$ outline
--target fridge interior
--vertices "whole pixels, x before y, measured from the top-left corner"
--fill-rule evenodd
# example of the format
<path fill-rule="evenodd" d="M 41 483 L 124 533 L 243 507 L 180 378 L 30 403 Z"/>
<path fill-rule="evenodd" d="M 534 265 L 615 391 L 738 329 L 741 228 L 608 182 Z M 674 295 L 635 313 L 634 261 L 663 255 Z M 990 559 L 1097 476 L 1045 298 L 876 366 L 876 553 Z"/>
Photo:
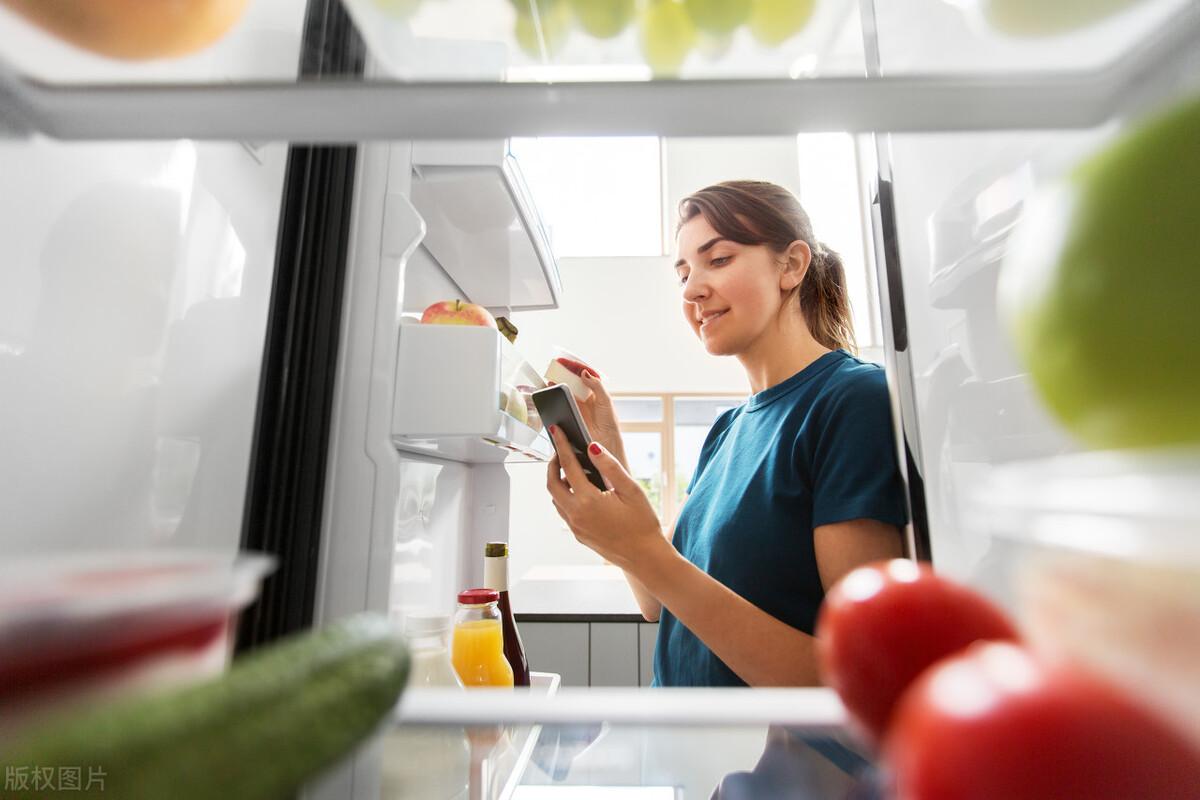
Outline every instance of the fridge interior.
<path fill-rule="evenodd" d="M 0 160 L 8 189 L 0 198 L 11 268 L 0 274 L 0 394 L 7 399 L 0 460 L 1 554 L 12 557 L 82 550 L 206 550 L 231 555 L 246 546 L 256 443 L 290 149 L 321 142 L 356 142 L 322 488 L 313 500 L 318 536 L 288 558 L 307 560 L 305 576 L 282 569 L 276 580 L 301 584 L 309 625 L 368 609 L 392 615 L 453 609 L 455 591 L 481 582 L 483 542 L 521 537 L 550 452 L 545 435 L 495 406 L 496 394 L 518 374 L 542 369 L 551 343 L 581 349 L 613 363 L 617 387 L 632 397 L 656 390 L 654 365 L 561 318 L 603 290 L 595 266 L 558 257 L 511 147 L 513 136 L 660 133 L 656 105 L 680 104 L 693 85 L 724 99 L 714 82 L 763 79 L 781 93 L 838 90 L 846 97 L 804 117 L 805 130 L 846 132 L 854 146 L 866 307 L 856 322 L 870 358 L 885 363 L 914 512 L 909 548 L 1012 607 L 1014 578 L 1026 553 L 1000 543 L 979 499 L 1026 461 L 1071 465 L 1081 449 L 1045 412 L 1005 337 L 995 308 L 996 280 L 1024 202 L 1138 119 L 1196 90 L 1197 60 L 1178 44 L 1200 22 L 1187 0 L 1146 0 L 1074 31 L 1032 37 L 996 30 L 999 3 L 930 0 L 901 4 L 825 0 L 801 32 L 776 48 L 763 47 L 744 27 L 725 40 L 699 41 L 669 82 L 646 64 L 634 25 L 606 41 L 541 20 L 531 43 L 511 3 L 428 0 L 404 20 L 365 0 L 338 3 L 361 38 L 358 75 L 297 69 L 316 47 L 296 4 L 256 0 L 226 38 L 198 55 L 134 65 L 83 53 L 1 9 Z M 867 768 L 860 754 L 843 764 L 811 745 L 844 721 L 823 690 L 790 690 L 743 714 L 717 694 L 684 710 L 644 689 L 556 689 L 544 704 L 483 706 L 449 700 L 397 711 L 415 739 L 469 722 L 511 722 L 514 746 L 506 776 L 490 778 L 490 796 L 539 797 L 535 785 L 660 786 L 675 796 L 701 796 L 734 772 L 771 771 L 765 750 L 781 742 L 822 795 L 842 796 Z M 670 239 L 672 195 L 733 174 L 804 156 L 793 118 L 774 118 L 754 94 L 745 112 L 676 115 L 695 137 L 662 133 L 663 230 Z M 522 345 L 479 331 L 406 327 L 431 302 L 461 296 L 511 317 L 527 335 Z M 387 780 L 386 742 L 379 739 L 310 789 L 315 797 L 372 797 Z M 676 391 L 736 394 L 739 374 L 726 364 Z M 558 549 L 567 583 L 596 564 L 561 542 L 528 539 L 530 548 Z M 456 102 L 478 99 L 476 130 L 413 89 L 428 86 Z M 592 85 L 627 84 L 626 116 L 608 116 Z M 657 285 L 627 307 L 630 318 L 651 318 L 673 288 Z M 360 136 L 344 136 L 355 114 L 307 114 L 316 96 L 369 119 Z M 913 103 L 868 104 L 890 79 L 912 91 Z M 389 104 L 421 109 L 387 134 Z M 560 117 L 544 90 L 580 103 Z M 683 757 L 699 748 L 723 755 L 703 765 Z M 623 279 L 654 261 L 613 269 Z M 211 113 L 224 100 L 245 113 Z M 472 359 L 459 370 L 440 369 L 451 359 Z M 962 110 L 987 106 L 981 122 Z M 1079 103 L 1048 108 L 1075 92 Z"/>

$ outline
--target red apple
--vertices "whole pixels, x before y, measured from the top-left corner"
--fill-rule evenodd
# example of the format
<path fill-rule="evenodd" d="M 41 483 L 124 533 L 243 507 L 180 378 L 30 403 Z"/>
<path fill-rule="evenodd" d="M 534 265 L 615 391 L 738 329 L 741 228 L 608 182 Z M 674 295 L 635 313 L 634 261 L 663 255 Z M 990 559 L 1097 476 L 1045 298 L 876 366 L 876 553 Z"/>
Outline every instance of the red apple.
<path fill-rule="evenodd" d="M 425 309 L 420 320 L 422 324 L 444 324 L 484 326 L 496 329 L 497 325 L 495 319 L 486 309 L 479 305 L 456 299 L 433 303 Z"/>

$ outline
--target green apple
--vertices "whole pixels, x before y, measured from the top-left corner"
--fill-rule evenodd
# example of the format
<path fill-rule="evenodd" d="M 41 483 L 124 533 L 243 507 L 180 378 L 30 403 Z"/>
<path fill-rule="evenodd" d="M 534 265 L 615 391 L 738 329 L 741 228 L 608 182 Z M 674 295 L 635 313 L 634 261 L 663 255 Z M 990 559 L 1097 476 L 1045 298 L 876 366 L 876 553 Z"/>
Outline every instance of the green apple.
<path fill-rule="evenodd" d="M 1131 131 L 1081 165 L 1064 182 L 1042 194 L 1026 211 L 1007 255 L 999 288 L 1001 308 L 1018 352 L 1047 406 L 1081 441 L 1098 448 L 1148 447 L 1200 441 L 1200 161 L 1200 99 L 1194 99 Z"/>
<path fill-rule="evenodd" d="M 1065 33 L 1094 24 L 1144 0 L 981 0 L 983 16 L 994 29 L 1015 36 L 1047 36 Z"/>
<path fill-rule="evenodd" d="M 697 28 L 708 33 L 721 34 L 731 32 L 749 19 L 751 11 L 751 0 L 683 0 L 684 7 Z"/>
<path fill-rule="evenodd" d="M 559 0 L 535 0 L 538 13 L 536 24 L 530 6 L 530 0 L 522 0 L 514 4 L 518 10 L 514 31 L 515 38 L 522 51 L 535 59 L 552 58 L 561 51 L 567 40 L 571 29 L 572 17 L 570 9 L 566 3 Z M 541 33 L 539 38 L 538 23 L 540 23 Z M 545 52 L 541 49 L 544 41 Z"/>
<path fill-rule="evenodd" d="M 601 39 L 613 38 L 621 33 L 633 20 L 635 13 L 635 0 L 569 0 L 580 27 L 591 36 Z"/>
<path fill-rule="evenodd" d="M 812 17 L 816 4 L 816 0 L 754 0 L 747 26 L 755 39 L 764 45 L 772 47 L 777 46 L 802 30 Z"/>
<path fill-rule="evenodd" d="M 696 41 L 696 28 L 682 4 L 676 0 L 652 0 L 642 11 L 639 20 L 641 46 L 644 58 L 656 77 L 671 77 L 676 75 Z"/>

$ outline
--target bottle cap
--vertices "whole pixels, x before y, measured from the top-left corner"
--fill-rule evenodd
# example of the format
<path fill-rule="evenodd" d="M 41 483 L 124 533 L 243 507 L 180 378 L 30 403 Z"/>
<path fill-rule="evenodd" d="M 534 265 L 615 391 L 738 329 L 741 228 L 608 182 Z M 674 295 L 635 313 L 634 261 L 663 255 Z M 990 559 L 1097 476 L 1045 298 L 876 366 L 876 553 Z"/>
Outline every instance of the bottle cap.
<path fill-rule="evenodd" d="M 449 630 L 451 622 L 449 615 L 432 613 L 412 613 L 405 616 L 404 625 L 405 632 L 411 636 L 419 636 L 443 633 Z"/>
<path fill-rule="evenodd" d="M 485 546 L 485 557 L 505 557 L 509 555 L 508 548 L 508 543 L 504 542 L 488 542 Z"/>
<path fill-rule="evenodd" d="M 458 603 L 465 605 L 481 605 L 499 601 L 499 593 L 497 590 L 482 588 L 476 588 L 463 591 L 458 594 Z"/>

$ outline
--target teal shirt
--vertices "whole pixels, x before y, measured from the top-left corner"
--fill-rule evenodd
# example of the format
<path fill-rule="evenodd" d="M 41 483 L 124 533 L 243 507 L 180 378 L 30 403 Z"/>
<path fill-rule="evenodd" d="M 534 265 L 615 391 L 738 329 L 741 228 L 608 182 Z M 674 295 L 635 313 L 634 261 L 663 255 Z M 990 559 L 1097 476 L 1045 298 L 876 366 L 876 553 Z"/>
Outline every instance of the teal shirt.
<path fill-rule="evenodd" d="M 673 546 L 690 562 L 751 603 L 794 628 L 811 634 L 824 593 L 814 552 L 813 529 L 819 526 L 865 517 L 901 527 L 907 522 L 905 494 L 898 466 L 885 373 L 881 367 L 838 350 L 825 354 L 787 380 L 756 394 L 717 418 L 706 439 L 674 532 Z M 661 613 L 654 665 L 655 686 L 743 686 L 747 685 L 665 607 Z"/>

